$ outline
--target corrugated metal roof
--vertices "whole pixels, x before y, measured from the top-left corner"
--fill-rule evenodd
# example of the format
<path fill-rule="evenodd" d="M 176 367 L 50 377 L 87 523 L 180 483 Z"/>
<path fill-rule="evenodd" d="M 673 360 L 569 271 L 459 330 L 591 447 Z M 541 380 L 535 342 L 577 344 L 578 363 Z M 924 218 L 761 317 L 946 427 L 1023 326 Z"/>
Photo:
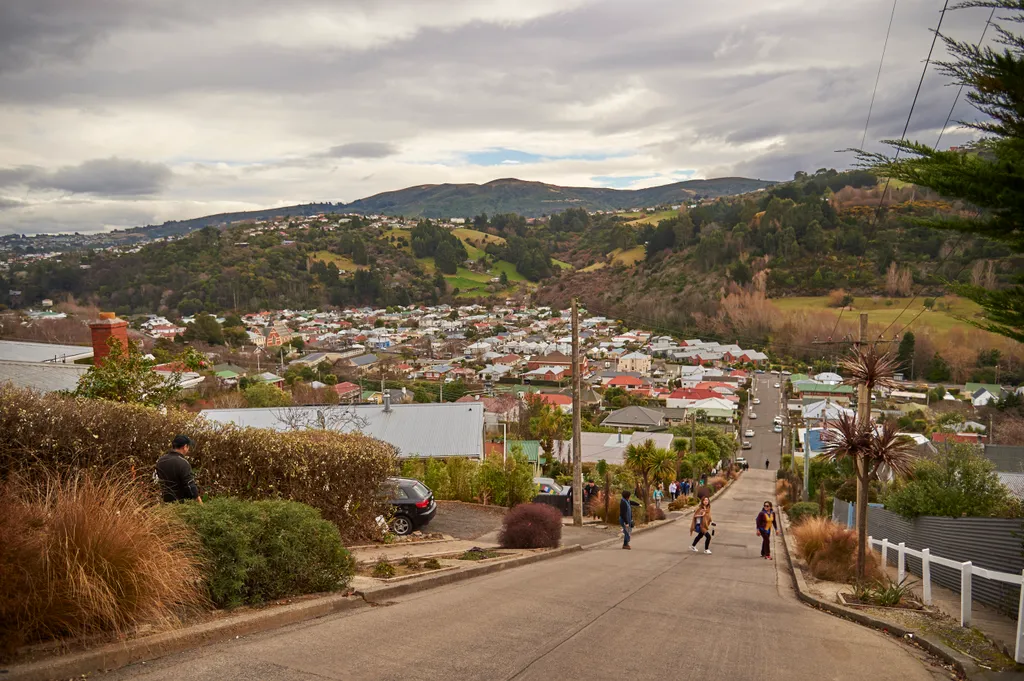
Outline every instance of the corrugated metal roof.
<path fill-rule="evenodd" d="M 0 342 L 0 360 L 31 362 L 62 362 L 66 357 L 70 362 L 75 359 L 93 357 L 93 350 L 92 346 L 79 346 L 4 340 Z"/>
<path fill-rule="evenodd" d="M 10 383 L 16 387 L 29 388 L 43 392 L 51 392 L 76 389 L 79 378 L 87 372 L 89 366 L 76 364 L 4 361 L 0 360 L 0 384 Z"/>
<path fill-rule="evenodd" d="M 299 428 L 317 428 L 322 419 L 330 428 L 345 432 L 357 431 L 391 444 L 398 449 L 400 457 L 483 457 L 484 408 L 482 403 L 465 403 L 393 404 L 387 413 L 382 405 L 321 406 L 244 409 L 215 409 L 202 411 L 201 415 L 212 421 L 250 427 L 266 428 L 283 431 Z"/>

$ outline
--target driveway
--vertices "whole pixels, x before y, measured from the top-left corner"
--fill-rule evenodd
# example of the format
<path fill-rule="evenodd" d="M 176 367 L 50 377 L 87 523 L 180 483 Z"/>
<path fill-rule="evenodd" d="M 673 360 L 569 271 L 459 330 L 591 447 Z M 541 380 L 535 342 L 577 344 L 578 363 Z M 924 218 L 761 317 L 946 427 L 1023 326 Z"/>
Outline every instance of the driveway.
<path fill-rule="evenodd" d="M 131 667 L 100 678 L 154 681 L 251 679 L 309 681 L 327 679 L 549 679 L 790 681 L 853 680 L 932 681 L 949 677 L 915 649 L 882 634 L 807 607 L 796 600 L 784 564 L 761 560 L 753 520 L 763 499 L 770 498 L 774 487 L 773 473 L 751 469 L 713 505 L 718 532 L 709 555 L 689 551 L 687 523 L 676 523 L 636 536 L 632 552 L 614 546 L 597 548 L 397 599 L 384 607 L 369 607 Z"/>

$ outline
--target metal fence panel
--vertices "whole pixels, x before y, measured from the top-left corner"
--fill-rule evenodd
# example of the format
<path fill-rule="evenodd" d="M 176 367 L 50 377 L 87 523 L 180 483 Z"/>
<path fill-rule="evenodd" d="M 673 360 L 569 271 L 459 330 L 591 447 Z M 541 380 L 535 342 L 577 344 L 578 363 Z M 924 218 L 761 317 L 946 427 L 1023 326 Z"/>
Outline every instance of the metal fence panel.
<path fill-rule="evenodd" d="M 876 539 L 888 539 L 892 546 L 888 554 L 889 565 L 896 565 L 897 557 L 896 544 L 903 541 L 908 548 L 919 550 L 929 548 L 932 554 L 960 562 L 971 561 L 975 566 L 1019 575 L 1024 567 L 1024 553 L 1022 543 L 1024 525 L 1020 519 L 924 517 L 908 520 L 888 510 L 871 506 L 868 513 L 868 534 Z M 1020 587 L 987 579 L 975 578 L 972 585 L 972 599 L 1016 616 L 1020 595 Z M 932 581 L 959 594 L 960 588 L 960 571 L 932 563 L 931 573 Z M 907 555 L 906 566 L 908 572 L 921 577 L 921 559 Z"/>
<path fill-rule="evenodd" d="M 837 498 L 834 499 L 833 514 L 833 520 L 842 525 L 847 526 L 850 515 L 850 509 L 853 504 Z"/>

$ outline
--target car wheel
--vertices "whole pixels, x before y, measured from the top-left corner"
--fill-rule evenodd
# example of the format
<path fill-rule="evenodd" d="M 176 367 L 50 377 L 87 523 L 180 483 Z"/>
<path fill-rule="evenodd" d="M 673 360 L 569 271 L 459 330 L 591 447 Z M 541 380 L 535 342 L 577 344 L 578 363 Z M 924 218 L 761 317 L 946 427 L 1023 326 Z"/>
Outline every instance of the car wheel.
<path fill-rule="evenodd" d="M 403 515 L 398 515 L 393 518 L 391 522 L 391 529 L 394 534 L 401 536 L 408 535 L 414 531 L 414 527 L 411 519 Z"/>

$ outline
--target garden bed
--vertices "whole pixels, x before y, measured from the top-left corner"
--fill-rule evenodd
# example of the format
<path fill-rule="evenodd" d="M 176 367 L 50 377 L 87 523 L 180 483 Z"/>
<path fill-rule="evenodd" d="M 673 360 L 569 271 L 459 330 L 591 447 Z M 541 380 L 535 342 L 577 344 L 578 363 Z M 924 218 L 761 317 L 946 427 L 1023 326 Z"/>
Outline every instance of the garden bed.
<path fill-rule="evenodd" d="M 356 574 L 360 576 L 386 581 L 417 576 L 452 568 L 455 566 L 443 564 L 437 557 L 427 557 L 429 558 L 407 556 L 399 560 L 394 561 L 382 556 L 373 562 L 364 562 L 357 565 Z"/>

